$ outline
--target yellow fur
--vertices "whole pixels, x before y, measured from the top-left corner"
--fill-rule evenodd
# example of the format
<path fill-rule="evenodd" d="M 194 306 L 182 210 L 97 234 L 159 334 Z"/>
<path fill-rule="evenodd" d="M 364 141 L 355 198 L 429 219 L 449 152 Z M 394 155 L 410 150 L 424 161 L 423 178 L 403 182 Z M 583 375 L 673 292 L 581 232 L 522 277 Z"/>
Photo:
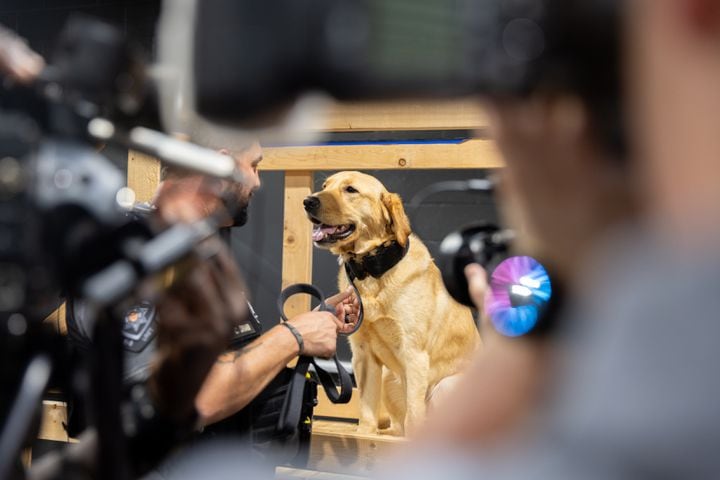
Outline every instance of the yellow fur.
<path fill-rule="evenodd" d="M 365 319 L 363 325 L 350 339 L 353 356 L 353 366 L 361 398 L 360 432 L 377 432 L 381 399 L 391 418 L 389 433 L 400 435 L 409 433 L 424 419 L 427 398 L 439 381 L 458 372 L 479 343 L 480 339 L 469 309 L 455 302 L 445 290 L 439 271 L 422 241 L 410 232 L 410 226 L 398 195 L 391 193 L 375 178 L 358 172 L 340 172 L 328 178 L 321 191 L 313 195 L 320 200 L 319 210 L 312 216 L 326 225 L 355 224 L 355 233 L 326 247 L 344 260 L 352 256 L 358 259 L 388 241 L 397 240 L 402 246 L 410 239 L 409 251 L 399 263 L 379 278 L 368 277 L 355 282 L 363 301 Z M 339 286 L 342 291 L 348 285 L 342 264 L 339 276 Z M 348 185 L 358 192 L 347 192 Z"/>

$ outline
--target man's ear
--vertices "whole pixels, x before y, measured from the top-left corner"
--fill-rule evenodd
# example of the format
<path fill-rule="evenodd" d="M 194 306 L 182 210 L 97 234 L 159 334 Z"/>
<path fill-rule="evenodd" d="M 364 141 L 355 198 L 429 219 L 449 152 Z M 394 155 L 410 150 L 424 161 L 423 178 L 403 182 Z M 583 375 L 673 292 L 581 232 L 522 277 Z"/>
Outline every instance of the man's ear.
<path fill-rule="evenodd" d="M 405 246 L 411 231 L 409 220 L 405 214 L 401 198 L 397 194 L 391 193 L 382 193 L 382 201 L 390 216 L 390 226 L 395 236 L 397 241 L 401 246 Z"/>

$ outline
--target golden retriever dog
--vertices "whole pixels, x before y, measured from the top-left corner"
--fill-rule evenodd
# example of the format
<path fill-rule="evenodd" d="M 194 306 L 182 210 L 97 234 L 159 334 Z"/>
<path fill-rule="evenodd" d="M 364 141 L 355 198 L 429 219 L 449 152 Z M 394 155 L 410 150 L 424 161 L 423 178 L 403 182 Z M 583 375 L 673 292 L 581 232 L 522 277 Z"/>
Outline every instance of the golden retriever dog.
<path fill-rule="evenodd" d="M 381 400 L 390 416 L 390 426 L 386 433 L 401 435 L 410 433 L 425 418 L 426 402 L 440 381 L 459 372 L 481 341 L 470 310 L 454 301 L 446 291 L 439 271 L 426 247 L 417 236 L 413 235 L 399 195 L 388 192 L 381 182 L 369 175 L 358 172 L 348 171 L 334 174 L 325 181 L 322 190 L 306 198 L 304 204 L 308 218 L 314 223 L 313 240 L 317 247 L 328 249 L 340 259 L 339 287 L 343 291 L 349 284 L 344 265 L 349 264 L 352 272 L 357 273 L 354 283 L 360 294 L 364 308 L 364 321 L 358 331 L 349 337 L 353 358 L 352 363 L 360 395 L 361 410 L 358 431 L 364 433 L 377 433 Z"/>

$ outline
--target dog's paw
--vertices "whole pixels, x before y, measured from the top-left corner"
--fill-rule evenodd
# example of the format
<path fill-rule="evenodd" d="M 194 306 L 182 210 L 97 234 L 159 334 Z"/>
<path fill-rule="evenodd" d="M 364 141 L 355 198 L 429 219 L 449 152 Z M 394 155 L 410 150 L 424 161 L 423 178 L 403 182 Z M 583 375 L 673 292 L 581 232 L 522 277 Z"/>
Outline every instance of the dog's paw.
<path fill-rule="evenodd" d="M 379 431 L 380 434 L 384 435 L 397 436 L 402 437 L 404 434 L 402 427 L 395 425 L 391 425 L 390 427 L 384 428 Z"/>

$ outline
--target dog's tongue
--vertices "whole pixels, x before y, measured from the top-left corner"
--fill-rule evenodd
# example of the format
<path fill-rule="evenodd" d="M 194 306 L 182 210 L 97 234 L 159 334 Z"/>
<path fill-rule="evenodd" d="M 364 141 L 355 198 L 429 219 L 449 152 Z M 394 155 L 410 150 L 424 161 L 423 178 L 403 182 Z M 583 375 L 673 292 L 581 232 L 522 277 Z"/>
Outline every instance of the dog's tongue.
<path fill-rule="evenodd" d="M 312 237 L 313 241 L 320 241 L 324 239 L 328 235 L 334 234 L 337 229 L 337 226 L 327 226 L 324 225 L 320 226 L 315 226 L 312 233 Z"/>

